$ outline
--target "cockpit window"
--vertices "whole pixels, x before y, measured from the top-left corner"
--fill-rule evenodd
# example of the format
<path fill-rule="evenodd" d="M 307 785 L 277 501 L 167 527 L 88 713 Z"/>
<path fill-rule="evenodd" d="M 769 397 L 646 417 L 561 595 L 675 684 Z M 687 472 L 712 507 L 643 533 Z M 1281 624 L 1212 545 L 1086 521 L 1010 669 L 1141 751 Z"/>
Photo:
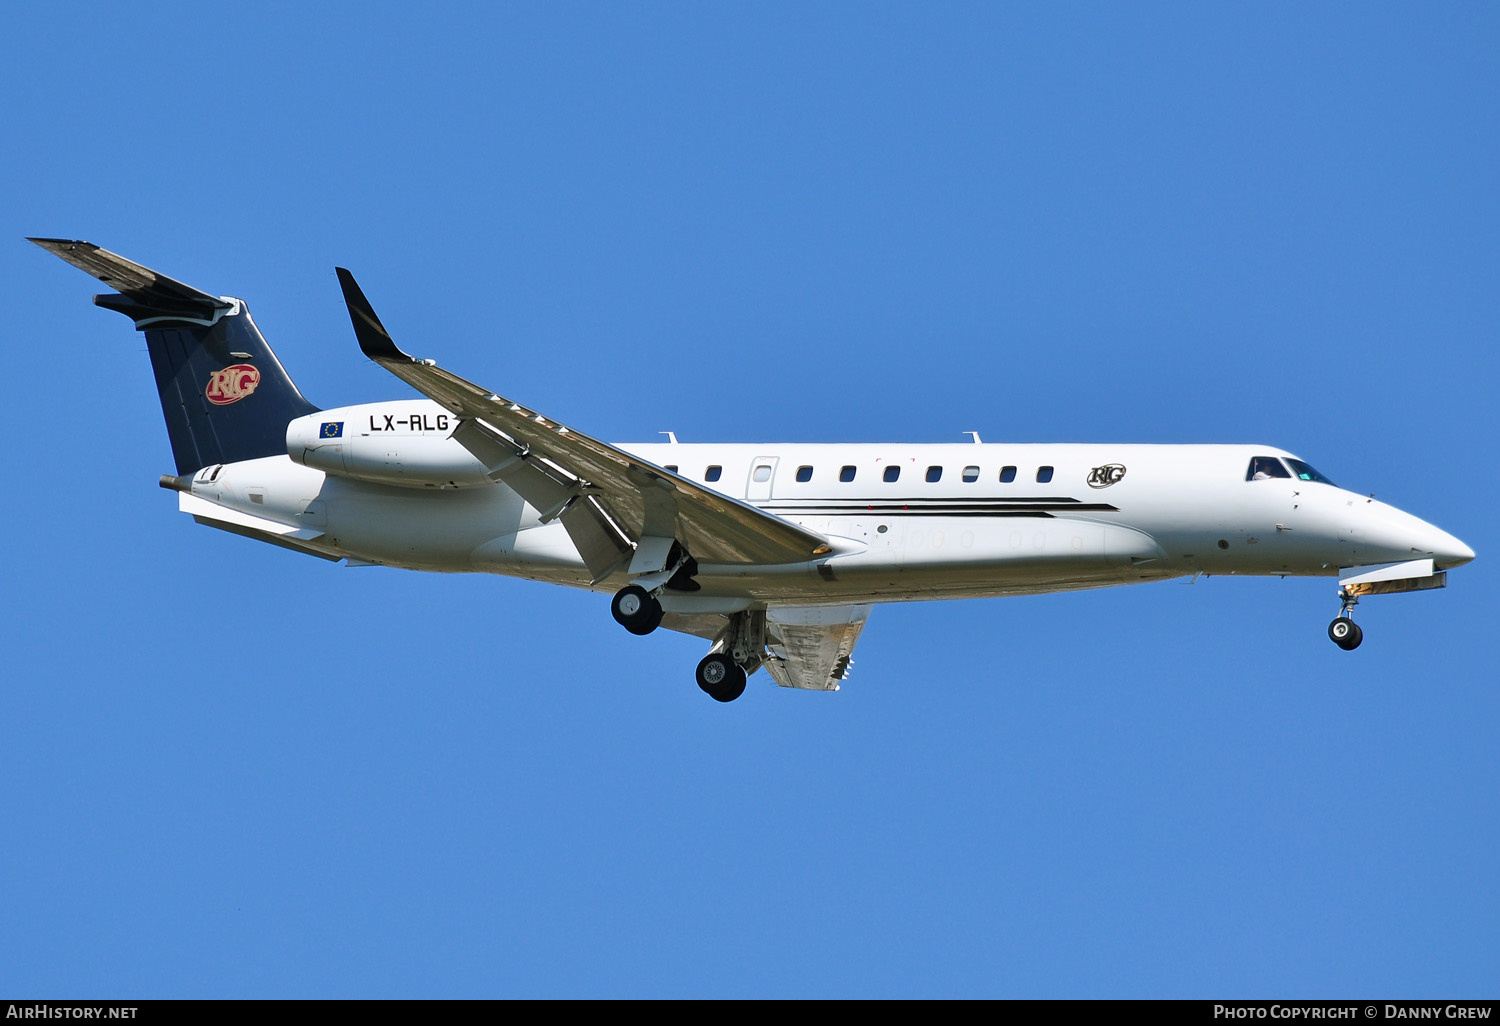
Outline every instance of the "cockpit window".
<path fill-rule="evenodd" d="M 1289 479 L 1290 475 L 1279 459 L 1268 456 L 1255 456 L 1250 462 L 1246 477 L 1247 481 L 1263 480 L 1273 478 Z"/>
<path fill-rule="evenodd" d="M 1298 479 L 1304 481 L 1324 483 L 1334 485 L 1332 481 L 1308 464 L 1294 458 L 1288 457 L 1286 461 L 1294 474 Z"/>

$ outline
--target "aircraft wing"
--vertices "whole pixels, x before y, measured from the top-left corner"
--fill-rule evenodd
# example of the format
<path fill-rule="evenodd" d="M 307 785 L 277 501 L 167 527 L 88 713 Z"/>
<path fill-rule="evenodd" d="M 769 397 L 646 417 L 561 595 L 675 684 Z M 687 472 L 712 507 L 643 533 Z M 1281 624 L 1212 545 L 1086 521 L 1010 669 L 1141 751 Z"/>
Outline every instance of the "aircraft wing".
<path fill-rule="evenodd" d="M 629 563 L 636 542 L 645 537 L 678 539 L 700 563 L 771 565 L 804 562 L 831 551 L 826 538 L 749 504 L 704 487 L 610 445 L 573 430 L 438 367 L 431 361 L 416 361 L 394 344 L 348 270 L 337 270 L 360 347 L 368 357 L 464 421 L 453 436 L 492 469 L 491 476 L 510 485 L 548 519 L 556 516 L 567 528 L 596 582 Z"/>
<path fill-rule="evenodd" d="M 838 690 L 841 681 L 846 678 L 851 654 L 871 609 L 870 605 L 845 605 L 839 606 L 794 607 L 771 608 L 767 610 L 767 642 L 771 655 L 764 665 L 780 686 L 816 690 Z"/>

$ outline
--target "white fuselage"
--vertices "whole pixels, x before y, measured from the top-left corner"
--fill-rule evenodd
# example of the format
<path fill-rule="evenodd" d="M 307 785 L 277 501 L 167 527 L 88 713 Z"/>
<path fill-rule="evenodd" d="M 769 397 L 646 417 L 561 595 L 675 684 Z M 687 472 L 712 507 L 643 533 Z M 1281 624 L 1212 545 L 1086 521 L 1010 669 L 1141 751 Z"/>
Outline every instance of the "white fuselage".
<path fill-rule="evenodd" d="M 1247 445 L 1012 444 L 661 444 L 621 445 L 634 456 L 828 536 L 834 552 L 809 562 L 776 566 L 699 565 L 697 593 L 662 597 L 669 611 L 722 610 L 754 606 L 896 601 L 1019 594 L 1098 587 L 1192 574 L 1337 575 L 1341 568 L 1433 557 L 1438 570 L 1467 561 L 1473 553 L 1453 536 L 1386 504 L 1325 483 L 1289 478 L 1246 480 L 1252 457 L 1289 455 L 1274 447 Z M 433 402 L 410 400 L 324 411 L 288 427 L 289 455 L 207 468 L 193 476 L 188 503 L 209 502 L 246 522 L 294 528 L 301 547 L 331 556 L 413 569 L 495 573 L 614 592 L 626 580 L 623 572 L 594 583 L 560 522 L 541 523 L 539 512 L 503 484 L 492 482 L 465 449 L 449 437 L 455 420 Z M 342 423 L 338 438 L 316 438 L 317 424 Z"/>

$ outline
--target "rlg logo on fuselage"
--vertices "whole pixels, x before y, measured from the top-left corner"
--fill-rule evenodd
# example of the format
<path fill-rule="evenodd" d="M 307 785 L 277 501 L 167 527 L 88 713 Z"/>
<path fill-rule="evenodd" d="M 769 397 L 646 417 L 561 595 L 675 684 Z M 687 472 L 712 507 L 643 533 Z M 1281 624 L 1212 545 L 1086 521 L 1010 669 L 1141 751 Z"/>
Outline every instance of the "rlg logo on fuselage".
<path fill-rule="evenodd" d="M 1106 488 L 1122 480 L 1126 472 L 1126 466 L 1119 464 L 1107 464 L 1092 469 L 1087 478 L 1089 486 L 1096 489 Z"/>
<path fill-rule="evenodd" d="M 239 401 L 254 392 L 261 379 L 261 374 L 257 368 L 249 364 L 236 364 L 217 371 L 211 375 L 204 396 L 215 405 L 227 405 Z"/>

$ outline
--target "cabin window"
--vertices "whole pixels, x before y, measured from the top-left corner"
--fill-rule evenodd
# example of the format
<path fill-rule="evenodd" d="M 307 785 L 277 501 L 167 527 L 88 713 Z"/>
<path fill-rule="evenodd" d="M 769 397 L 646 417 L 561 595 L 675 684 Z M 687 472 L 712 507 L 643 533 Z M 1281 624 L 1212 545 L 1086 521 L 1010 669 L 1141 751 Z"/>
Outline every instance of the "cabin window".
<path fill-rule="evenodd" d="M 1255 456 L 1250 462 L 1246 476 L 1247 481 L 1263 480 L 1276 478 L 1285 479 L 1291 476 L 1278 458 L 1267 456 Z"/>
<path fill-rule="evenodd" d="M 855 481 L 856 469 L 853 465 L 846 465 L 841 468 L 839 476 L 840 481 L 846 483 Z"/>
<path fill-rule="evenodd" d="M 796 476 L 796 482 L 805 483 L 811 480 L 813 467 L 809 466 L 801 466 L 797 469 Z"/>
<path fill-rule="evenodd" d="M 1009 483 L 1014 481 L 1016 476 L 1017 470 L 1016 466 L 1006 466 L 1001 469 L 999 478 L 1002 483 Z"/>
<path fill-rule="evenodd" d="M 942 466 L 931 466 L 927 468 L 925 480 L 929 483 L 935 483 L 941 480 L 942 472 Z"/>
<path fill-rule="evenodd" d="M 1038 469 L 1035 480 L 1039 483 L 1047 483 L 1051 481 L 1053 477 L 1054 469 L 1052 466 L 1043 466 Z"/>
<path fill-rule="evenodd" d="M 883 473 L 883 480 L 888 483 L 895 482 L 899 479 L 901 467 L 892 465 L 886 467 Z"/>
<path fill-rule="evenodd" d="M 677 473 L 679 469 L 677 465 L 665 465 L 664 469 L 672 473 Z"/>
<path fill-rule="evenodd" d="M 965 483 L 973 483 L 977 481 L 980 473 L 979 467 L 975 466 L 968 466 L 963 469 L 962 478 Z"/>
<path fill-rule="evenodd" d="M 1308 464 L 1295 458 L 1288 457 L 1286 461 L 1293 473 L 1298 479 L 1303 481 L 1323 483 L 1333 486 L 1333 482 Z"/>
<path fill-rule="evenodd" d="M 764 482 L 769 481 L 771 474 L 771 466 L 762 464 L 755 467 L 753 471 L 752 477 L 755 482 Z"/>
<path fill-rule="evenodd" d="M 705 473 L 705 480 L 709 482 L 715 482 L 719 480 L 722 474 L 722 466 L 718 465 L 714 465 L 708 467 Z"/>

